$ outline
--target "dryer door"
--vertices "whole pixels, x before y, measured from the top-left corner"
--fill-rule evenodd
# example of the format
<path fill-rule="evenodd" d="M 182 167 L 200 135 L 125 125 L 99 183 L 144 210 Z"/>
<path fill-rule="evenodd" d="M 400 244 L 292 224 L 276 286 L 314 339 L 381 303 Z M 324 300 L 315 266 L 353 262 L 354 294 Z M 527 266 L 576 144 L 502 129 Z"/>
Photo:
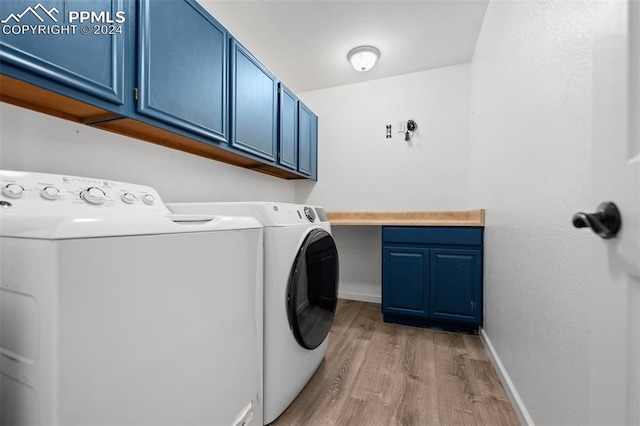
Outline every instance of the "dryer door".
<path fill-rule="evenodd" d="M 337 299 L 339 269 L 338 254 L 334 240 L 329 233 L 321 229 L 314 229 L 307 236 L 297 254 L 289 279 L 287 297 L 287 313 L 291 329 L 298 343 L 304 348 L 312 350 L 318 347 L 324 340 L 328 334 L 335 314 Z"/>

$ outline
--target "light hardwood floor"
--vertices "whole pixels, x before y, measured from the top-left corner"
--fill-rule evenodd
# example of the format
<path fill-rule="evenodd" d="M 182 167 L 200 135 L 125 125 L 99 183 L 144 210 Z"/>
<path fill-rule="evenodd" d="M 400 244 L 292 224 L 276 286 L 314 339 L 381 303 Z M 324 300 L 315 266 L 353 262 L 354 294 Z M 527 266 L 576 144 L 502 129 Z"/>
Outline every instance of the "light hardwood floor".
<path fill-rule="evenodd" d="M 311 380 L 298 397 L 272 425 L 282 426 L 301 425 L 520 425 L 519 421 L 480 341 L 477 336 L 383 323 L 379 304 L 339 300 L 335 321 L 330 333 L 328 350 L 324 360 Z"/>

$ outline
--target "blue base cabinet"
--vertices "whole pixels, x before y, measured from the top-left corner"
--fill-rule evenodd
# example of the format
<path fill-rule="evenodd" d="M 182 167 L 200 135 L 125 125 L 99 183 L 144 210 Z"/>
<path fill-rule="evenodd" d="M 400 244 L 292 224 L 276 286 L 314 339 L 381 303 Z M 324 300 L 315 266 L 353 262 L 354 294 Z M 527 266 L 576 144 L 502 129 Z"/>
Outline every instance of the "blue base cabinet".
<path fill-rule="evenodd" d="M 416 326 L 431 327 L 459 331 L 472 331 L 482 325 L 483 315 L 482 291 L 483 255 L 483 227 L 404 227 L 384 226 L 382 232 L 383 255 L 382 268 L 382 308 L 384 321 Z"/>

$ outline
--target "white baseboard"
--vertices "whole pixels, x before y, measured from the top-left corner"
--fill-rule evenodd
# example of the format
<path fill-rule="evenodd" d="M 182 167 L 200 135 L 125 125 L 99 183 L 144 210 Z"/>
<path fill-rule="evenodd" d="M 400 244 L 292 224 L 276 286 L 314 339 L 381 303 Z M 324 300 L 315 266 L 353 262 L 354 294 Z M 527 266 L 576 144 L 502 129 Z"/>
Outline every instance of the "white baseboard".
<path fill-rule="evenodd" d="M 375 303 L 381 304 L 381 296 L 377 296 L 368 294 L 353 293 L 338 291 L 338 298 L 343 299 Z"/>
<path fill-rule="evenodd" d="M 480 337 L 482 342 L 501 381 L 517 415 L 522 425 L 535 426 L 533 421 L 508 374 L 489 338 L 484 329 L 485 328 L 480 328 Z"/>

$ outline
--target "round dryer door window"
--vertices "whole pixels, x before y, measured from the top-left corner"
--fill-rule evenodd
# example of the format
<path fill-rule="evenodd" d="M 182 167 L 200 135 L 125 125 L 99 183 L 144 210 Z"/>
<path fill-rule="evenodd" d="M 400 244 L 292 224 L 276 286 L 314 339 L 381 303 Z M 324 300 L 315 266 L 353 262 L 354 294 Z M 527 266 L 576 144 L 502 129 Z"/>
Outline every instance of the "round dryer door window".
<path fill-rule="evenodd" d="M 337 248 L 333 239 L 329 233 L 321 229 L 314 229 L 308 234 L 298 252 L 289 279 L 287 298 L 287 312 L 290 326 L 297 341 L 302 347 L 310 350 L 318 347 L 324 340 L 328 334 L 332 324 L 337 304 L 338 278 L 339 265 Z"/>

